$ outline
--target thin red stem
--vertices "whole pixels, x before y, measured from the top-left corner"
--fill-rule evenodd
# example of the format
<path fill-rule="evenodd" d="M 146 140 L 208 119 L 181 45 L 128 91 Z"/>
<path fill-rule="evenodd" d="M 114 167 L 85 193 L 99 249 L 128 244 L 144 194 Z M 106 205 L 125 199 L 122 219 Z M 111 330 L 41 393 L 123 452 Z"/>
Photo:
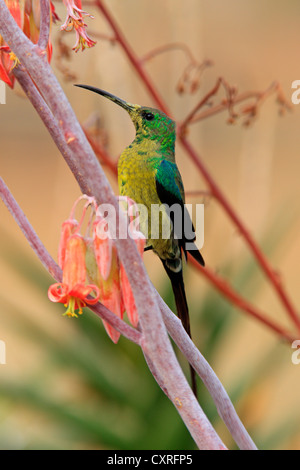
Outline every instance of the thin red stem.
<path fill-rule="evenodd" d="M 189 339 L 178 318 L 174 316 L 156 292 L 155 294 L 158 300 L 168 328 L 174 340 L 179 346 L 198 372 L 211 393 L 216 404 L 220 415 L 226 424 L 237 444 L 243 449 L 256 448 L 237 415 L 224 388 L 215 374 L 207 362 L 194 345 Z M 44 266 L 57 282 L 61 282 L 62 278 L 62 271 L 49 254 L 42 243 L 20 207 L 4 182 L 0 177 L 0 196 L 11 213 L 24 234 L 27 240 Z M 113 326 L 128 339 L 140 345 L 142 337 L 141 333 L 131 327 L 107 309 L 102 304 L 88 307 L 102 319 L 109 322 Z M 164 383 L 150 358 L 145 353 L 145 357 L 152 372 L 158 382 L 168 396 L 168 392 L 164 385 Z"/>
<path fill-rule="evenodd" d="M 179 135 L 185 134 L 187 126 L 192 122 L 197 112 L 206 104 L 207 104 L 212 96 L 216 95 L 221 85 L 223 85 L 228 96 L 228 100 L 227 98 L 226 103 L 224 105 L 232 115 L 232 100 L 231 93 L 232 93 L 231 89 L 225 80 L 221 77 L 219 77 L 215 85 L 200 101 L 192 110 L 187 116 L 181 124 L 180 127 Z"/>
<path fill-rule="evenodd" d="M 126 39 L 117 23 L 112 16 L 109 11 L 101 0 L 95 0 L 94 4 L 98 7 L 109 24 L 114 32 L 115 37 L 119 44 L 121 45 L 129 60 L 145 85 L 149 92 L 152 97 L 160 109 L 167 114 L 170 115 L 170 113 L 166 104 L 163 99 L 160 95 L 149 76 L 145 71 L 141 64 L 141 61 L 135 53 L 131 47 Z"/>
<path fill-rule="evenodd" d="M 189 386 L 177 360 L 165 328 L 160 309 L 152 291 L 152 287 L 134 242 L 129 235 L 125 216 L 120 212 L 117 200 L 100 165 L 90 147 L 80 125 L 57 80 L 47 63 L 41 59 L 38 48 L 32 44 L 20 29 L 9 12 L 4 0 L 0 0 L 0 32 L 3 38 L 22 63 L 38 87 L 49 108 L 61 126 L 66 142 L 72 153 L 70 162 L 69 155 L 63 154 L 84 193 L 94 196 L 98 204 L 102 203 L 111 204 L 116 210 L 116 244 L 121 261 L 124 266 L 130 282 L 139 316 L 142 333 L 140 345 L 144 353 L 154 366 L 159 378 L 173 403 L 200 449 L 225 449 L 224 445 L 199 405 Z M 127 237 L 123 239 L 120 234 L 127 233 Z"/>
<path fill-rule="evenodd" d="M 268 318 L 265 314 L 261 312 L 249 302 L 241 296 L 231 287 L 229 283 L 216 274 L 208 267 L 204 268 L 197 263 L 190 255 L 189 257 L 189 261 L 200 273 L 214 285 L 216 289 L 234 305 L 243 311 L 249 314 L 256 319 L 272 330 L 282 338 L 286 340 L 291 344 L 295 338 L 295 337 L 279 325 Z"/>
<path fill-rule="evenodd" d="M 84 128 L 83 129 L 87 138 L 89 142 L 100 162 L 102 164 L 106 166 L 111 170 L 115 177 L 117 177 L 118 172 L 116 163 L 113 162 L 110 156 L 102 146 L 93 139 L 88 131 Z"/>
<path fill-rule="evenodd" d="M 172 50 L 182 50 L 188 58 L 191 63 L 196 64 L 197 64 L 197 62 L 188 46 L 184 43 L 183 43 L 175 42 L 177 43 L 172 43 L 161 46 L 154 49 L 149 52 L 143 56 L 140 60 L 142 62 L 146 62 L 152 59 L 158 55 L 169 51 Z"/>
<path fill-rule="evenodd" d="M 282 285 L 280 278 L 270 265 L 267 259 L 258 246 L 250 233 L 243 224 L 230 204 L 200 159 L 198 155 L 190 143 L 183 137 L 181 137 L 181 143 L 188 151 L 195 164 L 199 169 L 206 180 L 214 197 L 218 200 L 236 226 L 253 253 L 259 264 L 267 277 L 273 285 L 281 301 L 285 307 L 290 317 L 300 332 L 300 319 L 297 314 Z"/>
<path fill-rule="evenodd" d="M 253 253 L 253 254 L 273 286 L 291 319 L 300 331 L 300 319 L 279 278 L 275 271 L 272 268 L 264 255 L 243 223 L 240 219 L 212 176 L 203 163 L 199 156 L 185 136 L 179 132 L 178 139 L 208 184 L 213 195 L 219 202 L 229 217 L 239 230 L 244 239 Z M 144 69 L 142 64 L 138 57 L 130 46 L 119 27 L 102 0 L 95 0 L 94 4 L 100 9 L 112 29 L 117 40 L 127 56 L 132 65 L 144 84 L 152 98 L 159 108 L 168 115 L 170 115 L 168 107 L 156 89 L 149 76 Z"/>
<path fill-rule="evenodd" d="M 242 93 L 232 97 L 232 99 L 228 101 L 227 99 L 223 100 L 219 103 L 199 113 L 199 111 L 207 101 L 207 96 L 210 97 L 217 93 L 219 87 L 215 87 L 198 103 L 184 120 L 180 126 L 183 133 L 186 128 L 187 124 L 193 124 L 222 112 L 227 109 L 231 115 L 230 117 L 234 119 L 242 115 L 246 117 L 244 124 L 249 124 L 250 120 L 257 115 L 259 108 L 270 95 L 277 92 L 277 100 L 282 109 L 286 109 L 291 110 L 292 108 L 290 104 L 283 94 L 279 82 L 273 82 L 267 89 L 261 92 L 257 91 L 250 91 Z M 233 106 L 248 100 L 253 100 L 253 103 L 243 108 L 237 113 L 233 113 Z"/>

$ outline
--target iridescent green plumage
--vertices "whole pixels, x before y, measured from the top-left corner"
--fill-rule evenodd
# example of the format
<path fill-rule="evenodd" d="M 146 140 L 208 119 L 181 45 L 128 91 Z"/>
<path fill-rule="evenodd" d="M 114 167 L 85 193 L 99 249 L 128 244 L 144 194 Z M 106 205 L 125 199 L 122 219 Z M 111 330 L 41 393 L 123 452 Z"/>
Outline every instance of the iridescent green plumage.
<path fill-rule="evenodd" d="M 184 205 L 185 201 L 184 189 L 180 173 L 175 161 L 175 149 L 176 131 L 175 122 L 162 112 L 153 108 L 130 104 L 105 91 L 93 87 L 82 85 L 77 85 L 103 95 L 125 109 L 129 114 L 136 130 L 136 136 L 133 142 L 122 152 L 118 164 L 118 180 L 120 194 L 131 198 L 137 203 L 146 207 L 146 212 L 141 211 L 140 220 L 141 228 L 147 239 L 147 249 L 152 249 L 160 258 L 171 281 L 176 303 L 177 312 L 187 332 L 191 337 L 188 309 L 185 293 L 182 271 L 182 253 L 189 252 L 200 264 L 204 265 L 203 258 L 193 242 L 195 238 L 193 227 L 189 215 Z M 174 216 L 170 206 L 180 208 L 179 222 Z M 193 371 L 192 375 L 194 392 L 196 390 L 195 375 Z M 155 222 L 151 224 L 151 213 Z M 188 249 L 185 243 L 189 242 Z M 164 235 L 169 232 L 169 236 Z"/>
<path fill-rule="evenodd" d="M 183 201 L 184 195 L 182 181 L 174 159 L 175 133 L 175 123 L 160 112 L 151 108 L 137 107 L 129 113 L 136 128 L 136 137 L 132 144 L 123 151 L 118 163 L 118 177 L 120 194 L 131 197 L 136 203 L 145 205 L 149 214 L 154 211 L 155 205 L 161 206 L 163 202 L 158 196 L 157 185 L 164 187 L 179 200 Z M 154 231 L 149 216 L 147 231 L 146 222 L 142 219 L 142 228 L 148 240 L 147 245 L 153 249 L 161 259 L 170 259 L 181 260 L 177 242 L 173 237 L 164 239 L 161 235 L 157 238 L 152 238 L 150 231 Z M 162 221 L 161 232 L 164 225 L 170 225 L 170 220 L 163 206 L 161 212 Z M 146 115 L 155 116 L 150 121 L 145 118 Z M 180 193 L 179 186 L 182 190 Z"/>

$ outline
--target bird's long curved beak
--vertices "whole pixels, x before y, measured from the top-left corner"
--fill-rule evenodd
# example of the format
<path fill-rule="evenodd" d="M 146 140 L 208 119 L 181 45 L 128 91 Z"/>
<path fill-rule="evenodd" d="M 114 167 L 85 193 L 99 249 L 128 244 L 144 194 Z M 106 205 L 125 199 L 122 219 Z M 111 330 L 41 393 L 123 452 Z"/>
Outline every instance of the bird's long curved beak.
<path fill-rule="evenodd" d="M 135 110 L 135 109 L 140 106 L 127 103 L 127 102 L 108 92 L 98 88 L 92 86 L 80 84 L 76 84 L 73 86 L 84 88 L 91 91 L 99 94 L 107 98 L 123 108 L 129 113 Z"/>

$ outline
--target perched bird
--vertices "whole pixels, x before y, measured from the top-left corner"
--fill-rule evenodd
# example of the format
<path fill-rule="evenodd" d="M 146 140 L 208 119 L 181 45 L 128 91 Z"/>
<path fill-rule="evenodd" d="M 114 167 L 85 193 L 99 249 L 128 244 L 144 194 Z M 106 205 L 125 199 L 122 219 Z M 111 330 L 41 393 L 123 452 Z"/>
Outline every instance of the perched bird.
<path fill-rule="evenodd" d="M 189 314 L 184 285 L 182 267 L 182 253 L 186 257 L 188 252 L 204 267 L 204 259 L 194 243 L 195 237 L 194 228 L 185 205 L 185 194 L 181 176 L 175 161 L 176 126 L 174 121 L 161 111 L 153 108 L 131 104 L 103 90 L 88 85 L 75 85 L 99 94 L 109 99 L 123 108 L 128 112 L 136 130 L 136 136 L 132 143 L 122 152 L 118 164 L 118 182 L 120 194 L 131 198 L 138 204 L 143 205 L 147 210 L 141 213 L 140 220 L 141 230 L 147 238 L 146 250 L 152 249 L 159 257 L 170 279 L 174 294 L 177 312 L 187 333 L 191 336 Z M 193 389 L 196 395 L 195 372 L 191 368 Z"/>

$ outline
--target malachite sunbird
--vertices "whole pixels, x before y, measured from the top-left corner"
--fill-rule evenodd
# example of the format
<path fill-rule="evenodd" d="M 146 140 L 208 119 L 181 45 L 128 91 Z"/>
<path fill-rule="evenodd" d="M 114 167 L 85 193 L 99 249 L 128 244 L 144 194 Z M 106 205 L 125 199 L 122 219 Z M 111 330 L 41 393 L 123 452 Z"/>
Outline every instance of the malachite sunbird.
<path fill-rule="evenodd" d="M 136 129 L 136 135 L 133 141 L 122 153 L 118 162 L 118 182 L 120 195 L 130 197 L 139 205 L 143 205 L 147 210 L 140 215 L 141 229 L 147 239 L 146 249 L 151 249 L 159 256 L 170 279 L 174 294 L 177 312 L 187 333 L 191 336 L 189 314 L 184 285 L 182 267 L 182 253 L 186 256 L 188 252 L 204 267 L 204 259 L 194 243 L 195 239 L 194 229 L 188 212 L 185 206 L 185 194 L 181 176 L 175 161 L 176 124 L 173 120 L 161 111 L 153 108 L 131 104 L 103 90 L 88 85 L 75 85 L 102 95 L 125 109 L 128 113 Z M 196 390 L 195 376 L 192 370 L 193 389 Z M 180 211 L 168 210 L 175 207 Z M 160 227 L 152 227 L 154 223 Z"/>

